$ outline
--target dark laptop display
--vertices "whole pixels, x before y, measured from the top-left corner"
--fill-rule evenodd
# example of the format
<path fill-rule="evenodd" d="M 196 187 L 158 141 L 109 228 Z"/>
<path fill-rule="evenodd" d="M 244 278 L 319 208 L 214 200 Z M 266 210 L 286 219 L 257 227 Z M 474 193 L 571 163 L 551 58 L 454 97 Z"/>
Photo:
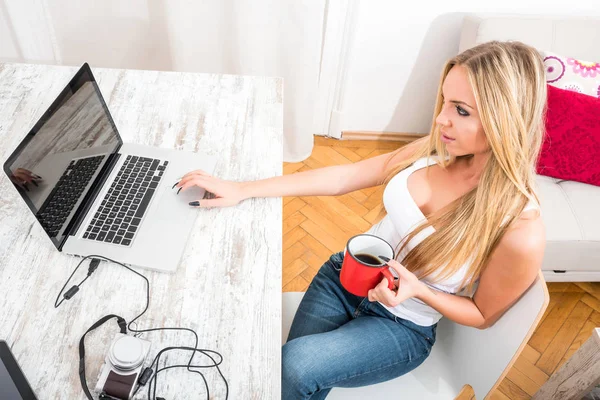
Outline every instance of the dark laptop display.
<path fill-rule="evenodd" d="M 5 163 L 4 170 L 54 243 L 59 249 L 70 234 L 76 230 L 97 192 L 101 187 L 117 157 L 116 154 L 122 144 L 121 139 L 88 65 L 86 63 L 62 92 Z"/>
<path fill-rule="evenodd" d="M 17 363 L 6 342 L 0 339 L 0 400 L 36 400 L 36 397 Z"/>

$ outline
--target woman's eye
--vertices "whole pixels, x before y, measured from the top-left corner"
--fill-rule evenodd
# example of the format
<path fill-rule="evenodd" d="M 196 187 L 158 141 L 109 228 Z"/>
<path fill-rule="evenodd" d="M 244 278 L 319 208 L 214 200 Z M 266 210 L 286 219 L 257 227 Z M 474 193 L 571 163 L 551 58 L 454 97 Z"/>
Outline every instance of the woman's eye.
<path fill-rule="evenodd" d="M 461 107 L 457 105 L 456 108 L 457 111 L 459 115 L 464 116 L 469 116 L 469 113 Z"/>

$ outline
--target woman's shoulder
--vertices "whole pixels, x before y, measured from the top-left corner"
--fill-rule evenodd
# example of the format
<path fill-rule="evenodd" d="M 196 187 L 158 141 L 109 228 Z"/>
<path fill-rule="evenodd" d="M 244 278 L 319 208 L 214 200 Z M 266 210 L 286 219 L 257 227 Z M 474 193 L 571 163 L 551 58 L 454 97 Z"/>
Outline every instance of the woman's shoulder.
<path fill-rule="evenodd" d="M 546 242 L 545 227 L 541 217 L 529 219 L 518 219 L 504 234 L 498 244 L 498 248 L 510 249 L 509 253 L 522 254 L 529 252 L 533 252 L 541 256 L 544 252 Z"/>
<path fill-rule="evenodd" d="M 500 242 L 510 242 L 512 246 L 524 246 L 530 249 L 533 245 L 537 246 L 542 244 L 540 242 L 545 243 L 545 226 L 541 215 L 541 211 L 538 204 L 532 201 L 530 201 L 526 208 L 508 229 L 503 236 Z"/>

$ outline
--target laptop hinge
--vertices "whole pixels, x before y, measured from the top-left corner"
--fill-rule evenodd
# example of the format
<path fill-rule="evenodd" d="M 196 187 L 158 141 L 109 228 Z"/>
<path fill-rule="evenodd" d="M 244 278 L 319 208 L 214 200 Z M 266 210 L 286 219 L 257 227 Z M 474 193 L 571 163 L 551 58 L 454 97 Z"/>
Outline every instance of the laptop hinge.
<path fill-rule="evenodd" d="M 59 251 L 61 251 L 64 244 L 69 237 L 75 235 L 88 212 L 109 176 L 120 157 L 119 151 L 121 146 L 119 146 L 116 153 L 111 154 L 95 181 L 86 195 L 75 213 L 71 219 L 65 230 L 65 234 L 62 241 L 59 246 Z"/>

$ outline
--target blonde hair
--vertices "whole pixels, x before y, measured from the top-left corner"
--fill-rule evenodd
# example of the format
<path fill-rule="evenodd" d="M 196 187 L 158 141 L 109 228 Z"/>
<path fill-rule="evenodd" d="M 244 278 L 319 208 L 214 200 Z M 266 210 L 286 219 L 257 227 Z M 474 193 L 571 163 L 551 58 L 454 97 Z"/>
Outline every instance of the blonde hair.
<path fill-rule="evenodd" d="M 546 87 L 545 72 L 542 59 L 536 49 L 517 41 L 505 42 L 491 41 L 469 49 L 449 60 L 444 66 L 438 89 L 434 115 L 430 134 L 412 143 L 410 157 L 392 167 L 384 183 L 422 157 L 439 156 L 437 164 L 443 169 L 460 159 L 473 156 L 450 156 L 440 140 L 440 130 L 435 120 L 442 107 L 442 85 L 450 69 L 457 64 L 464 67 L 475 96 L 477 108 L 490 149 L 490 153 L 479 181 L 478 186 L 440 210 L 429 215 L 402 240 L 398 246 L 396 255 L 420 232 L 430 226 L 440 227 L 411 249 L 401 262 L 407 268 L 422 278 L 428 277 L 433 282 L 444 280 L 454 274 L 466 263 L 470 264 L 460 287 L 471 291 L 503 234 L 521 213 L 530 199 L 539 204 L 535 182 L 536 166 L 544 133 L 544 118 L 546 99 Z M 386 164 L 388 164 L 397 152 L 393 152 Z"/>

